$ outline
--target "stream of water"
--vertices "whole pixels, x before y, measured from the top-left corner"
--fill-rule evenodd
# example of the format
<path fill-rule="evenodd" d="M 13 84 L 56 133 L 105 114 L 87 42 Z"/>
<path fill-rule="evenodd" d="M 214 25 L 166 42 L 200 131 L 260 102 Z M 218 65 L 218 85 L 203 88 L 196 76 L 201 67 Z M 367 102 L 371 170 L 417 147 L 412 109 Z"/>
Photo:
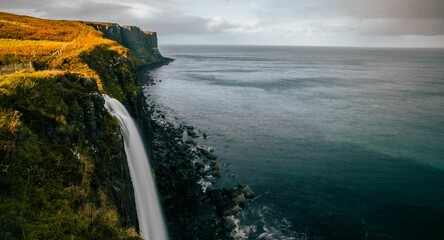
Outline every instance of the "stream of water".
<path fill-rule="evenodd" d="M 164 240 L 168 239 L 167 231 L 165 225 L 161 208 L 149 162 L 148 156 L 146 153 L 142 139 L 134 121 L 123 105 L 117 100 L 106 95 L 104 95 L 106 109 L 118 120 L 125 145 L 125 150 L 134 191 L 136 207 L 141 235 L 146 240 Z"/>

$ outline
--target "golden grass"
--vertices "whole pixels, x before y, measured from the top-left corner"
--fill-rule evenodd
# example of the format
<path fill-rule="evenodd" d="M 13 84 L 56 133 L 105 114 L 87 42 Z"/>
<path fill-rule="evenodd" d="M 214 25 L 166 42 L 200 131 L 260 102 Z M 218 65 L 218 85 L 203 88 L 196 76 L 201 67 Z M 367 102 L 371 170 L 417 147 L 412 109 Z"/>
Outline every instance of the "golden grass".
<path fill-rule="evenodd" d="M 58 75 L 62 75 L 66 73 L 65 71 L 57 70 L 35 71 L 26 70 L 14 73 L 6 75 L 0 75 L 0 94 L 4 94 L 8 95 L 12 89 L 14 89 L 18 86 L 24 87 L 26 89 L 30 89 L 34 87 L 37 79 L 51 79 Z"/>
<path fill-rule="evenodd" d="M 41 40 L 64 41 L 71 41 L 79 34 L 82 29 L 81 23 L 70 21 L 60 21 L 41 19 L 25 16 L 23 16 L 0 12 L 0 38 L 6 38 L 28 40 Z"/>
<path fill-rule="evenodd" d="M 33 58 L 31 57 L 43 56 L 47 55 L 50 56 L 56 51 L 62 47 L 66 42 L 53 41 L 43 40 L 28 40 L 6 39 L 0 39 L 0 49 L 1 55 L 9 55 L 11 58 L 15 56 L 19 56 L 21 58 L 28 57 Z"/>
<path fill-rule="evenodd" d="M 4 13 L 0 13 L 0 61 L 4 64 L 33 61 L 39 69 L 57 69 L 81 74 L 88 78 L 94 79 L 98 85 L 99 91 L 103 92 L 103 84 L 98 73 L 88 67 L 80 57 L 81 54 L 91 52 L 94 48 L 106 46 L 109 50 L 117 52 L 123 56 L 128 58 L 128 50 L 112 40 L 104 38 L 102 33 L 87 25 L 81 22 L 73 21 L 58 21 L 35 18 Z"/>
<path fill-rule="evenodd" d="M 21 27 L 34 28 L 36 27 L 31 26 L 21 22 L 14 21 L 10 21 L 2 19 L 0 19 L 0 24 L 13 25 Z"/>

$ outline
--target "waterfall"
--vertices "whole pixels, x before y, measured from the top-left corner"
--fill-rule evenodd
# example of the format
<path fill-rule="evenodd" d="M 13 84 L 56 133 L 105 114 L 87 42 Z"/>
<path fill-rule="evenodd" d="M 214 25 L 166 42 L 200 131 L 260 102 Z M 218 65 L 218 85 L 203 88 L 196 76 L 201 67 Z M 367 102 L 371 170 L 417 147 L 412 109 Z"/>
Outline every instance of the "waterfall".
<path fill-rule="evenodd" d="M 136 207 L 141 235 L 146 240 L 164 240 L 168 239 L 159 200 L 158 197 L 148 158 L 140 135 L 135 123 L 123 105 L 117 100 L 106 95 L 103 95 L 105 100 L 105 108 L 118 120 L 124 140 L 125 150 L 127 157 L 129 169 L 134 190 Z"/>

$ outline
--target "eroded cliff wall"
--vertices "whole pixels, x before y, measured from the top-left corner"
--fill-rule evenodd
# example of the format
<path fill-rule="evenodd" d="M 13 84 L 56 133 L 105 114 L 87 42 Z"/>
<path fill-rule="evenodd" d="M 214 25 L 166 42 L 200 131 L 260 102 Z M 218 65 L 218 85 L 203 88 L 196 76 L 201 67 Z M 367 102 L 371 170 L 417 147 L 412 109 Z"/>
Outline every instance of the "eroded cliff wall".
<path fill-rule="evenodd" d="M 124 46 L 130 50 L 132 54 L 141 60 L 141 64 L 154 64 L 160 62 L 164 60 L 158 49 L 158 41 L 156 32 L 148 31 L 142 31 L 139 27 L 133 26 L 121 26 L 114 23 L 110 23 L 88 22 L 87 24 L 95 28 L 103 33 L 105 38 L 111 39 L 115 41 Z"/>

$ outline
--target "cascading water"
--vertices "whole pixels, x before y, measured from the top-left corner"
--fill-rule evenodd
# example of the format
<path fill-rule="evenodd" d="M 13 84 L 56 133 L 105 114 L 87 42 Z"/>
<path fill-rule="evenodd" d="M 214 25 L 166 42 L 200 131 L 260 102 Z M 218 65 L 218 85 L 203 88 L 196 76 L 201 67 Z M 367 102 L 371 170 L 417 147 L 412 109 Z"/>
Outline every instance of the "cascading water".
<path fill-rule="evenodd" d="M 134 190 L 136 207 L 141 235 L 146 240 L 164 240 L 168 239 L 161 209 L 148 158 L 140 135 L 135 123 L 123 105 L 117 100 L 106 95 L 103 95 L 105 100 L 105 107 L 112 115 L 116 117 L 121 128 L 121 132 L 124 138 L 125 150 L 127 157 L 131 178 Z"/>

